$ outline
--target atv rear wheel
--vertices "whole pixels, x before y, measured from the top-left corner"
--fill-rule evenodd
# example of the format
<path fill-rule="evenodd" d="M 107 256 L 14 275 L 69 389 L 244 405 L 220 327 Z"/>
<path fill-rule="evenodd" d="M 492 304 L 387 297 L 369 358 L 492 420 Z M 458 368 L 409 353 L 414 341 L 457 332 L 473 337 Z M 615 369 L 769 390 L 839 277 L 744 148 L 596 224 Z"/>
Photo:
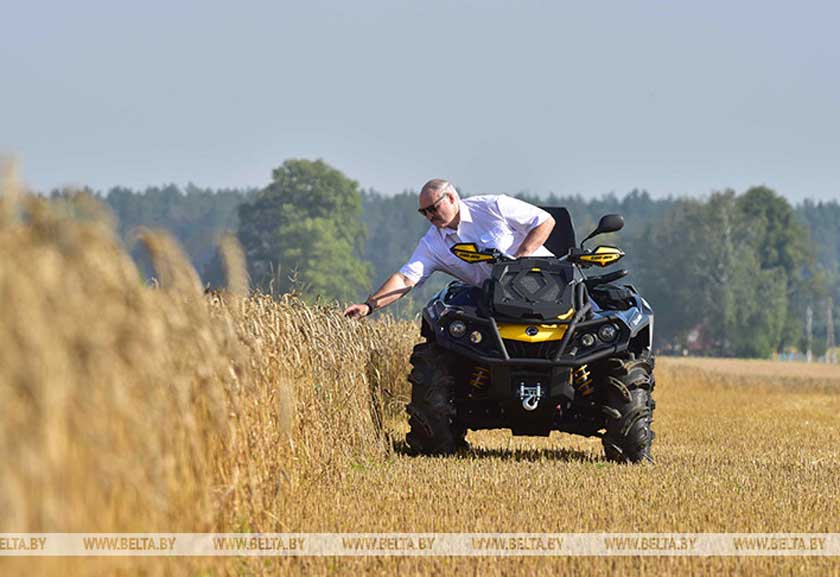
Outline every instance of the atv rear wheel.
<path fill-rule="evenodd" d="M 640 353 L 631 353 L 607 360 L 607 367 L 604 411 L 607 415 L 606 432 L 602 440 L 607 460 L 624 463 L 652 462 L 651 447 L 655 434 L 651 428 L 655 403 L 652 397 L 655 382 L 653 376 L 654 359 L 648 350 Z"/>
<path fill-rule="evenodd" d="M 423 343 L 415 346 L 411 359 L 413 369 L 409 376 L 409 380 L 412 386 L 411 401 L 406 407 L 409 417 L 410 430 L 406 437 L 406 443 L 414 454 L 434 455 L 446 455 L 454 453 L 457 448 L 469 447 L 464 438 L 466 431 L 464 427 L 455 423 L 456 410 L 452 399 L 454 380 L 449 367 L 450 355 L 443 349 L 432 343 Z"/>

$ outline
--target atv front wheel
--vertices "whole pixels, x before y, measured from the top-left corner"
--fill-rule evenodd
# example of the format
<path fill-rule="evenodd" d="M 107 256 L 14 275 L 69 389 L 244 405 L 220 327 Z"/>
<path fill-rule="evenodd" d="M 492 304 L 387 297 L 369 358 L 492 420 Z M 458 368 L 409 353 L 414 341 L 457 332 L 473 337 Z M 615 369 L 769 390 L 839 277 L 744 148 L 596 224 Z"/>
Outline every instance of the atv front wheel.
<path fill-rule="evenodd" d="M 409 380 L 412 386 L 411 401 L 406 407 L 409 417 L 410 430 L 406 437 L 406 442 L 413 453 L 428 455 L 446 455 L 454 453 L 456 449 L 466 445 L 464 438 L 466 430 L 455 423 L 456 410 L 452 400 L 454 380 L 449 367 L 449 354 L 434 343 L 423 343 L 415 346 L 411 359 L 413 369 L 409 376 Z"/>
<path fill-rule="evenodd" d="M 652 462 L 651 447 L 655 434 L 651 428 L 655 403 L 652 397 L 654 385 L 653 371 L 654 361 L 648 350 L 638 354 L 632 353 L 607 360 L 607 369 L 604 411 L 607 416 L 606 432 L 602 440 L 607 460 L 624 463 Z"/>

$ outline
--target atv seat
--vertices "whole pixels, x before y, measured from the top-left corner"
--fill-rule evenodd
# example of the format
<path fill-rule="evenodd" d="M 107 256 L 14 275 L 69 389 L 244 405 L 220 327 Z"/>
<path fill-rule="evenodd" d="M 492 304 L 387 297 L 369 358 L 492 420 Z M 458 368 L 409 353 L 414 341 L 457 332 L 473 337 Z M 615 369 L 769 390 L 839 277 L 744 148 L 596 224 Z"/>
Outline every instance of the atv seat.
<path fill-rule="evenodd" d="M 576 247 L 575 233 L 571 217 L 568 211 L 565 207 L 540 207 L 551 215 L 555 221 L 555 225 L 549 237 L 543 245 L 557 257 L 567 254 L 570 248 Z"/>

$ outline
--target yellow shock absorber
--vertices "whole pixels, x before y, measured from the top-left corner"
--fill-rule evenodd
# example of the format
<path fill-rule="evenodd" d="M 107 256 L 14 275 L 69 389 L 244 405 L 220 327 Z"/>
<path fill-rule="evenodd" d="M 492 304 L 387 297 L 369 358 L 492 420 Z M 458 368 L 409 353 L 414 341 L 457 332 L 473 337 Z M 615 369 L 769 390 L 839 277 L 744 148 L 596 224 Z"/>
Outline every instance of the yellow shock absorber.
<path fill-rule="evenodd" d="M 488 385 L 490 373 L 488 368 L 476 366 L 473 371 L 469 383 L 472 388 L 479 390 L 483 390 Z"/>
<path fill-rule="evenodd" d="M 579 394 L 584 397 L 588 396 L 594 391 L 591 375 L 587 365 L 585 364 L 573 370 L 573 376 L 575 387 Z"/>

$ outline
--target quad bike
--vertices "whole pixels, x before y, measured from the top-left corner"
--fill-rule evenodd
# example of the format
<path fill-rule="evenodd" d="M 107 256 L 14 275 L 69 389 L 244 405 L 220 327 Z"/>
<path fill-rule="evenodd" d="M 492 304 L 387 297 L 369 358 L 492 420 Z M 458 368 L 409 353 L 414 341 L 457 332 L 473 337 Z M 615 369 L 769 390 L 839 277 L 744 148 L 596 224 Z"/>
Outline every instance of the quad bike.
<path fill-rule="evenodd" d="M 604 215 L 596 229 L 577 247 L 569 214 L 564 208 L 545 208 L 555 217 L 555 228 L 545 246 L 557 256 L 510 259 L 491 247 L 480 247 L 473 243 L 457 243 L 451 250 L 457 257 L 476 266 L 489 267 L 490 277 L 481 287 L 472 287 L 456 281 L 437 294 L 423 310 L 421 333 L 426 342 L 416 345 L 411 358 L 411 401 L 407 406 L 410 429 L 405 441 L 413 454 L 446 455 L 467 447 L 466 430 L 509 428 L 513 435 L 548 436 L 552 430 L 601 438 L 608 461 L 635 463 L 651 460 L 654 380 L 652 346 L 654 312 L 633 286 L 614 283 L 629 273 L 625 269 L 597 276 L 585 276 L 584 270 L 594 266 L 609 266 L 625 255 L 619 248 L 601 245 L 590 251 L 583 244 L 596 235 L 621 230 L 624 222 L 620 215 Z"/>

